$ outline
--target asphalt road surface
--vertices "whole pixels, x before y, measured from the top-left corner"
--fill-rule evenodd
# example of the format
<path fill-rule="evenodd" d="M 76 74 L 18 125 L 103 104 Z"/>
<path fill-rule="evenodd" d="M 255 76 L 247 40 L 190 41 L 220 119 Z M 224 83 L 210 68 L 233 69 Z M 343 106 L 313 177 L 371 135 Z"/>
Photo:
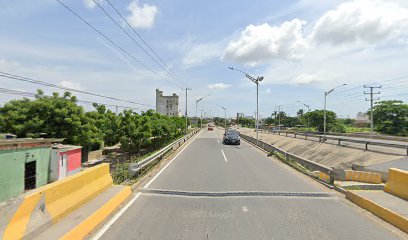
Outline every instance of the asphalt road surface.
<path fill-rule="evenodd" d="M 321 239 L 398 239 L 389 227 L 367 215 L 360 209 L 348 203 L 337 194 L 272 158 L 268 158 L 265 153 L 242 141 L 240 146 L 227 146 L 222 144 L 222 132 L 218 130 L 209 132 L 205 130 L 194 139 L 168 166 L 145 185 L 143 190 L 135 195 L 126 207 L 94 235 L 94 239 L 190 239 Z"/>

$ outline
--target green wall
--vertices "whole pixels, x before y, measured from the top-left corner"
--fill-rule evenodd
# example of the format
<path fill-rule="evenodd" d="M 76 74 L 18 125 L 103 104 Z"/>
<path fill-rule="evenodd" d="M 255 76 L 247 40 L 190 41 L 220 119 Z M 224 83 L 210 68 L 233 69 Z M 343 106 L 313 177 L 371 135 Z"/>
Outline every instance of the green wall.
<path fill-rule="evenodd" d="M 24 170 L 26 162 L 36 161 L 36 187 L 42 186 L 48 183 L 49 173 L 49 168 L 51 148 L 49 147 L 43 147 L 39 148 L 22 149 L 12 150 L 0 150 L 0 202 L 12 197 L 16 196 L 24 192 Z"/>

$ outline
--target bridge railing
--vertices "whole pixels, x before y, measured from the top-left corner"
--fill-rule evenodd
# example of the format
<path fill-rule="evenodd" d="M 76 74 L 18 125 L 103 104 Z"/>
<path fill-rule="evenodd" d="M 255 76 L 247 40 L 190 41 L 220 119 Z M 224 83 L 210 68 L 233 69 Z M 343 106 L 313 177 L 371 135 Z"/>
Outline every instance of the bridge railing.
<path fill-rule="evenodd" d="M 334 184 L 334 180 L 337 175 L 333 168 L 329 167 L 323 165 L 309 160 L 291 153 L 289 153 L 283 150 L 268 143 L 261 141 L 263 140 L 258 140 L 258 144 L 257 146 L 267 151 L 268 152 L 274 153 L 278 153 L 286 158 L 286 160 L 291 160 L 296 162 L 308 168 L 309 169 L 316 170 L 326 174 L 331 177 L 330 178 L 330 183 Z M 256 145 L 257 142 L 255 138 L 242 134 L 240 134 L 241 138 L 255 145 Z"/>
<path fill-rule="evenodd" d="M 171 151 L 173 149 L 175 149 L 179 147 L 195 134 L 201 130 L 202 129 L 196 129 L 168 145 L 152 155 L 140 161 L 135 163 L 131 163 L 129 166 L 128 171 L 131 177 L 133 177 L 138 176 L 142 169 L 143 169 L 160 159 L 162 159 L 164 155 Z"/>
<path fill-rule="evenodd" d="M 408 155 L 408 144 L 402 143 L 390 143 L 377 141 L 369 139 L 350 139 L 349 137 L 335 136 L 328 136 L 324 137 L 323 135 L 315 133 L 302 132 L 290 131 L 286 131 L 272 130 L 264 129 L 263 131 L 271 133 L 280 135 L 283 134 L 286 136 L 290 135 L 288 134 L 294 135 L 295 139 L 298 136 L 304 136 L 306 140 L 308 137 L 313 138 L 318 138 L 319 142 L 323 142 L 327 140 L 333 140 L 337 141 L 339 146 L 341 145 L 341 142 L 346 142 L 362 144 L 365 146 L 365 150 L 367 151 L 369 150 L 368 146 L 370 145 L 375 146 L 379 146 L 391 148 L 404 149 L 406 150 L 406 155 Z"/>

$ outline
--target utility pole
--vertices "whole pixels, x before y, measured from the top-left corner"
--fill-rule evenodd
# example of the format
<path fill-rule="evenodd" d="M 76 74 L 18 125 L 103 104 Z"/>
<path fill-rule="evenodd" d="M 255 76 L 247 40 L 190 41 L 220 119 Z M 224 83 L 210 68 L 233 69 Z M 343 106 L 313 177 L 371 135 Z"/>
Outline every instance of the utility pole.
<path fill-rule="evenodd" d="M 381 94 L 381 92 L 374 92 L 372 91 L 376 88 L 382 88 L 382 86 L 368 86 L 364 85 L 363 87 L 365 88 L 369 88 L 370 90 L 370 92 L 364 92 L 365 95 L 370 95 L 370 99 L 365 99 L 366 101 L 370 101 L 370 131 L 372 135 L 374 133 L 373 128 L 374 130 L 374 126 L 373 109 L 373 104 L 374 100 L 379 100 L 379 98 L 375 98 L 372 96 L 379 94 Z"/>
<path fill-rule="evenodd" d="M 187 101 L 188 103 L 187 99 L 188 101 L 188 91 L 193 89 L 189 88 L 184 88 L 186 89 L 181 89 L 186 91 L 186 95 L 185 108 L 186 125 L 186 129 L 185 132 L 187 135 L 188 131 L 188 108 L 187 108 L 188 106 Z"/>

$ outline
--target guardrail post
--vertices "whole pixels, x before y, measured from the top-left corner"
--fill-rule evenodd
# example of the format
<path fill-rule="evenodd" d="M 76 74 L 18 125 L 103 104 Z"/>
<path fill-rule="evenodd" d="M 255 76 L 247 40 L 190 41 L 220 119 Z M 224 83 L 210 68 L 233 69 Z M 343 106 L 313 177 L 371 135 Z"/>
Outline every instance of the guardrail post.
<path fill-rule="evenodd" d="M 287 131 L 286 134 L 286 138 L 288 134 L 288 133 Z"/>
<path fill-rule="evenodd" d="M 295 139 L 297 134 L 295 133 L 294 133 L 294 134 Z"/>
<path fill-rule="evenodd" d="M 306 141 L 307 140 L 307 136 L 308 136 L 306 132 L 305 137 Z"/>
<path fill-rule="evenodd" d="M 341 143 L 341 139 L 338 139 L 338 144 L 340 147 Z"/>
<path fill-rule="evenodd" d="M 322 138 L 323 137 L 319 136 L 319 142 L 322 142 Z"/>
<path fill-rule="evenodd" d="M 365 145 L 365 150 L 368 151 L 368 144 L 370 143 L 366 142 Z"/>
<path fill-rule="evenodd" d="M 334 177 L 330 175 L 330 176 L 329 180 L 330 184 L 334 185 Z"/>
<path fill-rule="evenodd" d="M 278 135 L 280 135 L 280 131 L 279 130 Z"/>
<path fill-rule="evenodd" d="M 408 144 L 407 146 L 407 156 L 408 154 Z"/>

